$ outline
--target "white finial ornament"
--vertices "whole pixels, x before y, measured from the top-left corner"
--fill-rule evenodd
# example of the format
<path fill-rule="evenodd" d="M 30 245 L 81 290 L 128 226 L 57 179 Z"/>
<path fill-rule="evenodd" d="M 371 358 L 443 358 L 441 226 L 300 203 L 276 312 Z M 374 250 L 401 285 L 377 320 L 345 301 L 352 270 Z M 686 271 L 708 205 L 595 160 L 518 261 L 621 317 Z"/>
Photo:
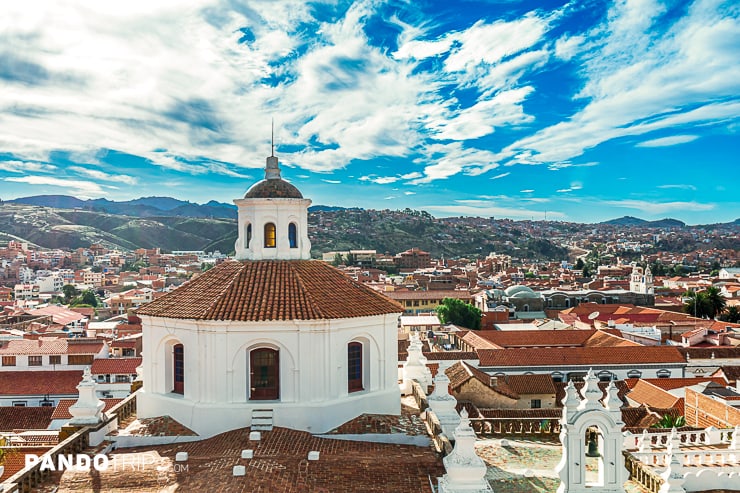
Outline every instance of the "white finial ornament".
<path fill-rule="evenodd" d="M 102 411 L 105 406 L 104 402 L 99 399 L 96 394 L 96 384 L 91 374 L 90 367 L 86 367 L 83 372 L 83 379 L 77 387 L 79 394 L 77 402 L 69 407 L 68 411 L 73 417 L 68 424 L 72 425 L 89 425 L 99 423 L 102 419 Z"/>

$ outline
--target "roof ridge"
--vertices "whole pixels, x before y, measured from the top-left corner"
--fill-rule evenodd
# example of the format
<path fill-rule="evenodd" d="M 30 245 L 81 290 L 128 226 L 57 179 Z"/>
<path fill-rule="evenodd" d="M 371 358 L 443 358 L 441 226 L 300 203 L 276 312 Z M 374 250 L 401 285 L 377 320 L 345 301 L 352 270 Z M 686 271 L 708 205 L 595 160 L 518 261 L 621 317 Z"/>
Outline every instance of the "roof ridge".
<path fill-rule="evenodd" d="M 316 318 L 332 318 L 323 314 L 323 311 L 315 298 L 307 287 L 302 277 L 302 273 L 297 269 L 292 267 L 299 264 L 288 264 L 290 267 L 290 273 L 294 276 L 299 287 L 299 291 L 310 303 L 306 306 L 319 317 Z"/>

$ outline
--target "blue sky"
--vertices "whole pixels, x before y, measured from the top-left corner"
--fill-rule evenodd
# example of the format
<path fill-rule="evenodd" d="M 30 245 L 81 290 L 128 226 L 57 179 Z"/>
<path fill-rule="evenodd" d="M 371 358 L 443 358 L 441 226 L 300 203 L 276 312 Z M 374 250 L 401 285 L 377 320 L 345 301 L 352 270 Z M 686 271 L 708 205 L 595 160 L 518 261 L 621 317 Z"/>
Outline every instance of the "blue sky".
<path fill-rule="evenodd" d="M 263 176 L 261 169 L 270 150 L 270 121 L 274 118 L 276 151 L 283 165 L 283 175 L 317 204 L 399 209 L 425 209 L 436 216 L 469 215 L 596 222 L 629 214 L 647 219 L 674 217 L 692 224 L 730 221 L 740 217 L 737 188 L 740 165 L 740 5 L 733 1 L 658 2 L 650 0 L 620 1 L 373 1 L 339 2 L 178 0 L 97 2 L 92 1 L 4 2 L 0 39 L 0 199 L 49 193 L 121 200 L 160 194 L 201 203 L 211 200 L 230 202 Z"/>

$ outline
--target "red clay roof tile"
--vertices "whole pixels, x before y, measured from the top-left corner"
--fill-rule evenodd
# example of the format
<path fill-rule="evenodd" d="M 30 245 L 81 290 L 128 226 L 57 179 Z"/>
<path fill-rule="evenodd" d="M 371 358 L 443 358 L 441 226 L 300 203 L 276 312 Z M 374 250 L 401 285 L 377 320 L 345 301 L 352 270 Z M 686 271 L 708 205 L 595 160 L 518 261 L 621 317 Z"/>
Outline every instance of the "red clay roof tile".
<path fill-rule="evenodd" d="M 15 430 L 43 430 L 47 428 L 51 421 L 54 407 L 26 407 L 2 406 L 0 409 L 0 431 L 7 432 Z"/>
<path fill-rule="evenodd" d="M 56 395 L 63 394 L 75 395 L 79 392 L 76 387 L 81 382 L 83 373 L 82 370 L 72 370 L 68 371 L 3 371 L 0 375 L 0 395 L 37 395 L 52 394 Z"/>
<path fill-rule="evenodd" d="M 141 365 L 142 357 L 134 357 L 132 358 L 111 358 L 95 359 L 91 367 L 91 374 L 135 374 L 137 366 Z"/>
<path fill-rule="evenodd" d="M 618 346 L 616 347 L 568 347 L 484 349 L 478 351 L 481 367 L 502 367 L 580 365 L 615 365 L 673 363 L 685 363 L 685 359 L 675 347 L 647 346 Z"/>
<path fill-rule="evenodd" d="M 76 403 L 77 399 L 60 399 L 56 407 L 51 415 L 51 420 L 62 419 L 71 419 L 72 416 L 69 412 L 69 407 Z M 102 411 L 104 412 L 108 411 L 112 407 L 122 401 L 124 399 L 118 398 L 105 398 L 100 400 L 104 402 L 105 406 Z"/>
<path fill-rule="evenodd" d="M 329 319 L 371 316 L 384 314 L 403 313 L 403 307 L 377 292 L 351 279 L 340 271 L 323 262 L 305 260 L 279 261 L 231 261 L 222 263 L 172 292 L 140 308 L 137 314 L 157 317 L 208 320 L 261 321 Z"/>

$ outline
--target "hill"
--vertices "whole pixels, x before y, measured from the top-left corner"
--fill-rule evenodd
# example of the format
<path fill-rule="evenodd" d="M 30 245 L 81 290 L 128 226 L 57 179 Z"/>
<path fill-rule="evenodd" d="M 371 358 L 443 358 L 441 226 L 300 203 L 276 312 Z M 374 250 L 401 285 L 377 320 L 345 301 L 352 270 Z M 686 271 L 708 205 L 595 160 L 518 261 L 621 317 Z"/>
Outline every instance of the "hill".
<path fill-rule="evenodd" d="M 15 199 L 7 202 L 13 204 L 24 204 L 64 209 L 78 209 L 106 213 L 139 217 L 168 216 L 196 217 L 205 218 L 230 218 L 235 219 L 237 215 L 237 209 L 235 205 L 212 201 L 202 205 L 167 197 L 144 197 L 128 201 L 113 201 L 105 199 L 97 199 L 81 200 L 74 197 L 62 195 L 42 195 Z"/>
<path fill-rule="evenodd" d="M 655 228 L 682 228 L 687 227 L 685 223 L 679 220 L 670 218 L 666 218 L 659 220 L 649 221 L 631 216 L 623 216 L 623 217 L 602 222 L 598 224 L 632 227 Z"/>
<path fill-rule="evenodd" d="M 87 247 L 94 243 L 100 243 L 109 248 L 128 250 L 157 247 L 167 250 L 201 250 L 213 242 L 213 238 L 218 238 L 235 231 L 235 221 L 226 219 L 204 219 L 185 217 L 154 216 L 141 218 L 75 209 L 60 209 L 5 203 L 0 209 L 0 231 L 10 237 L 23 241 L 27 241 L 45 248 L 73 249 Z M 229 250 L 233 249 L 233 242 Z"/>
<path fill-rule="evenodd" d="M 507 222 L 493 222 L 476 218 L 460 218 L 438 219 L 424 212 L 412 211 L 379 211 L 328 207 L 309 212 L 309 233 L 314 257 L 331 250 L 374 249 L 382 253 L 394 254 L 413 247 L 420 247 L 436 256 L 455 257 L 476 257 L 494 251 L 530 258 L 561 259 L 568 257 L 566 249 L 546 239 L 524 234 Z M 5 233 L 4 238 L 31 242 L 45 248 L 75 249 L 99 243 L 111 248 L 127 250 L 158 247 L 164 251 L 181 250 L 196 250 L 233 252 L 237 231 L 235 219 L 226 218 L 206 218 L 165 215 L 140 217 L 79 209 L 60 209 L 30 205 L 5 203 L 0 208 L 0 233 Z M 175 214 L 190 206 L 180 205 L 169 211 Z M 152 207 L 150 201 L 139 206 Z M 217 205 L 208 207 L 221 208 Z"/>

